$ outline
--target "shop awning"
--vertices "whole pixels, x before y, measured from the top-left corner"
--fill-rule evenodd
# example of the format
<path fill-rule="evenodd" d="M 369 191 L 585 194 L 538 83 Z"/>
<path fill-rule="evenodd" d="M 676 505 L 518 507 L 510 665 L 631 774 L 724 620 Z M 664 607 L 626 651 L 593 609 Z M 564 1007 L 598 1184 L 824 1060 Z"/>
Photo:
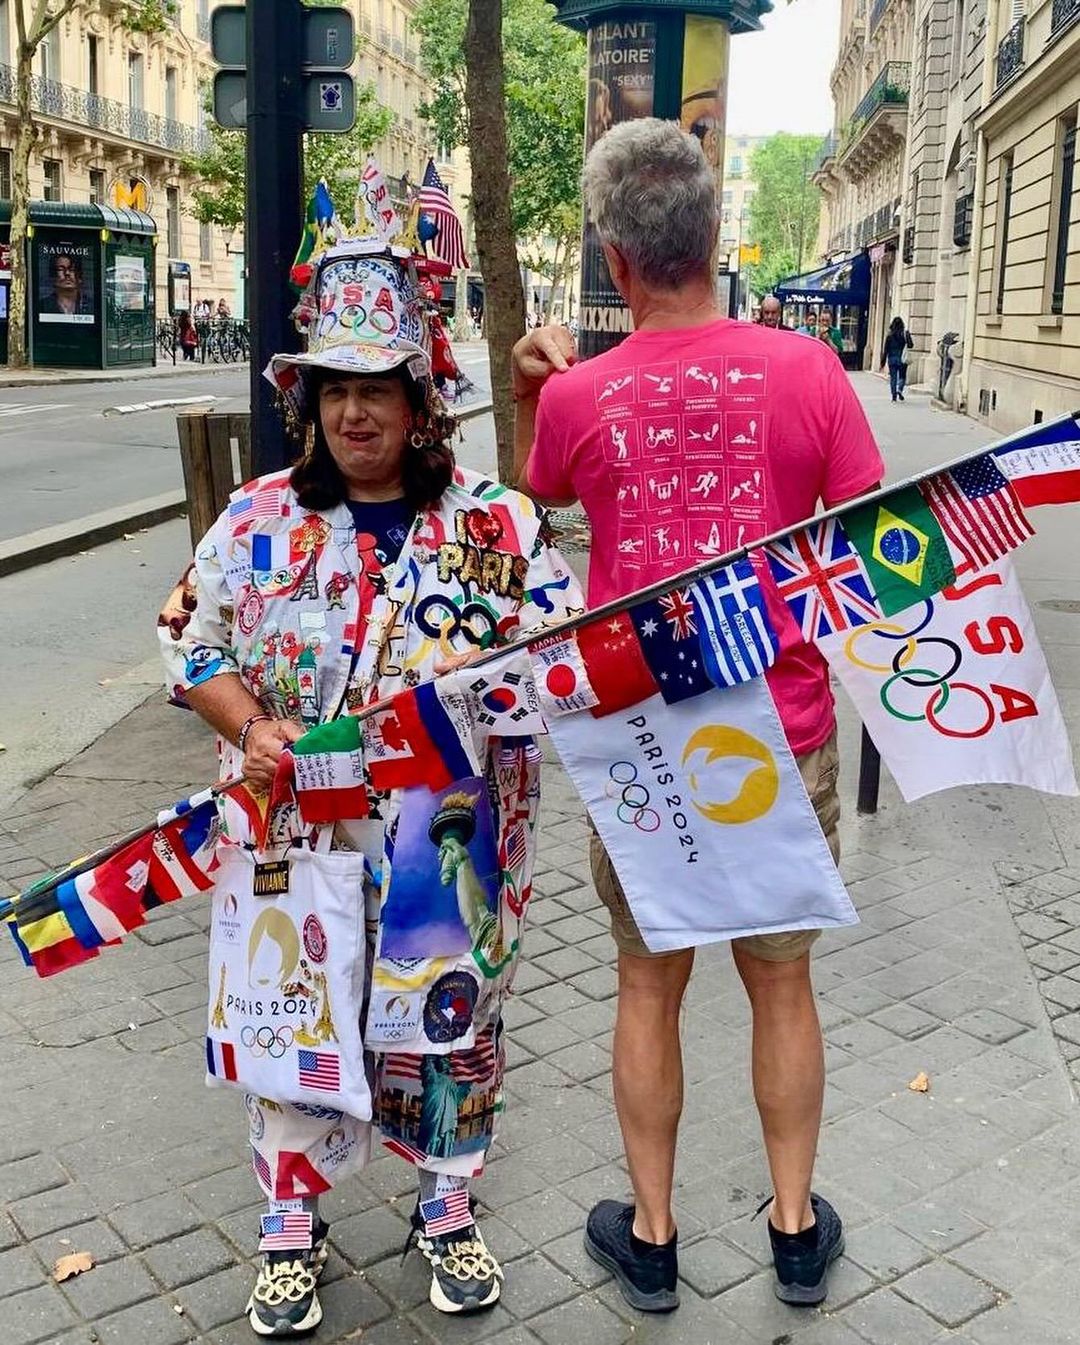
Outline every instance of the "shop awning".
<path fill-rule="evenodd" d="M 776 285 L 774 293 L 784 302 L 831 302 L 835 304 L 850 304 L 866 306 L 869 302 L 870 284 L 870 261 L 866 252 L 860 252 L 817 270 L 783 280 Z"/>
<path fill-rule="evenodd" d="M 34 225 L 74 228 L 109 229 L 117 233 L 141 235 L 156 235 L 157 227 L 155 220 L 148 214 L 126 207 L 115 207 L 107 204 L 62 202 L 30 201 L 29 206 L 29 221 Z M 0 201 L 0 224 L 10 223 L 11 206 L 9 201 Z"/>

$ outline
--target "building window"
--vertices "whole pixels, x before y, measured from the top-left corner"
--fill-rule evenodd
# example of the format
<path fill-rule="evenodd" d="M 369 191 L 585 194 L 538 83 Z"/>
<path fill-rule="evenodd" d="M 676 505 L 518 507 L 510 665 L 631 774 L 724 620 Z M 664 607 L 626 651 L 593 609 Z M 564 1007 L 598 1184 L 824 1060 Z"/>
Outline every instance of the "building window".
<path fill-rule="evenodd" d="M 39 55 L 39 73 L 44 80 L 51 81 L 58 81 L 60 77 L 59 44 L 59 26 L 55 26 L 41 42 L 38 49 Z"/>
<path fill-rule="evenodd" d="M 1051 313 L 1063 314 L 1066 272 L 1069 248 L 1070 221 L 1073 191 L 1077 128 L 1074 110 L 1072 123 L 1061 122 L 1060 159 L 1061 168 L 1058 190 L 1056 229 L 1053 276 L 1051 294 Z"/>
<path fill-rule="evenodd" d="M 142 54 L 134 52 L 129 52 L 128 59 L 128 100 L 130 108 L 143 111 L 144 105 L 144 66 Z"/>
<path fill-rule="evenodd" d="M 177 121 L 178 93 L 178 72 L 176 66 L 167 66 L 165 74 L 165 115 L 167 119 L 173 121 Z"/>
<path fill-rule="evenodd" d="M 1007 265 L 1007 254 L 1013 178 L 1013 155 L 1011 151 L 1002 157 L 999 174 L 997 273 L 995 312 L 1000 316 L 1003 311 L 1003 306 Z"/>
<path fill-rule="evenodd" d="M 966 6 L 967 0 L 954 0 L 954 16 L 952 28 L 953 39 L 951 54 L 951 75 L 950 82 L 954 83 L 961 77 L 966 35 Z"/>
<path fill-rule="evenodd" d="M 0 62 L 9 62 L 11 49 L 10 44 L 10 18 L 8 0 L 0 0 Z"/>
<path fill-rule="evenodd" d="M 722 193 L 722 205 L 729 206 L 733 203 L 733 192 L 730 190 L 724 190 Z"/>
<path fill-rule="evenodd" d="M 734 176 L 741 175 L 743 168 L 741 155 L 733 155 L 730 161 L 730 173 Z"/>
<path fill-rule="evenodd" d="M 179 189 L 170 185 L 166 190 L 166 244 L 168 257 L 176 259 L 180 257 L 180 212 Z"/>
<path fill-rule="evenodd" d="M 62 162 L 54 159 L 44 159 L 43 163 L 44 175 L 44 184 L 43 199 L 47 201 L 58 202 L 62 200 Z"/>
<path fill-rule="evenodd" d="M 88 92 L 95 95 L 100 92 L 99 83 L 100 78 L 99 65 L 99 41 L 97 37 L 90 34 L 87 38 L 87 86 Z"/>
<path fill-rule="evenodd" d="M 200 261 L 206 263 L 212 262 L 213 256 L 212 226 L 207 222 L 200 222 L 199 240 L 200 256 Z"/>
<path fill-rule="evenodd" d="M 918 104 L 920 108 L 924 106 L 929 86 L 930 38 L 930 18 L 926 17 L 922 26 L 921 43 L 921 65 Z"/>
<path fill-rule="evenodd" d="M 0 199 L 10 200 L 12 191 L 12 150 L 3 148 L 0 152 Z"/>
<path fill-rule="evenodd" d="M 91 203 L 104 204 L 106 199 L 106 188 L 105 173 L 103 169 L 90 168 L 89 173 L 90 184 L 89 197 Z"/>

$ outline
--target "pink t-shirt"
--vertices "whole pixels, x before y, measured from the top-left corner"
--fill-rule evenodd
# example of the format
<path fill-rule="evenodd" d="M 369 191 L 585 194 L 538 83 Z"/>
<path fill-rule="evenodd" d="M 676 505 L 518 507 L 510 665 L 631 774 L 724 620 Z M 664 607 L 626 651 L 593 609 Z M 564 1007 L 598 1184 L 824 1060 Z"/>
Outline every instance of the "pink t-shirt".
<path fill-rule="evenodd" d="M 541 500 L 580 499 L 592 527 L 588 598 L 593 607 L 686 569 L 801 520 L 870 488 L 881 479 L 884 466 L 863 410 L 834 351 L 822 342 L 746 323 L 721 318 L 693 328 L 635 332 L 619 346 L 548 380 L 540 397 L 535 440 L 528 466 L 529 484 Z M 822 745 L 833 728 L 834 716 L 826 663 L 815 647 L 806 643 L 772 581 L 762 553 L 752 551 L 781 650 L 767 677 L 792 750 L 799 755 Z"/>

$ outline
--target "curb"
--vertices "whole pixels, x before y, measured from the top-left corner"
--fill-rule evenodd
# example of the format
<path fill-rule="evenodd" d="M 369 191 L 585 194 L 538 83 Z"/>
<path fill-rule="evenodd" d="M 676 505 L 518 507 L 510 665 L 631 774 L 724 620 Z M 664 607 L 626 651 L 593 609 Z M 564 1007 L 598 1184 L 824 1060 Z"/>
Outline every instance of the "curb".
<path fill-rule="evenodd" d="M 115 540 L 128 532 L 157 525 L 186 514 L 188 506 L 185 491 L 174 491 L 137 501 L 0 542 L 0 577 L 17 573 L 52 560 L 72 555 L 96 545 Z"/>
<path fill-rule="evenodd" d="M 25 371 L 11 377 L 0 374 L 0 391 L 6 388 L 52 386 L 57 385 L 118 383 L 148 381 L 179 376 L 190 376 L 194 373 L 201 374 L 217 374 L 249 370 L 248 362 L 237 363 L 217 364 L 158 365 L 137 373 L 99 371 L 101 376 L 88 377 L 61 370 Z"/>

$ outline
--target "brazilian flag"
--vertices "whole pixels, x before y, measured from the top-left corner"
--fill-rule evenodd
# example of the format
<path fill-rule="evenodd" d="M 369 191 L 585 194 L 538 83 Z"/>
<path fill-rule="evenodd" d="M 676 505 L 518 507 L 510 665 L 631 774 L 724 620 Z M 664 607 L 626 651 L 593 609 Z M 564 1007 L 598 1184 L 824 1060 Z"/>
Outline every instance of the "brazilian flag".
<path fill-rule="evenodd" d="M 952 583 L 956 575 L 946 540 L 939 525 L 917 486 L 909 486 L 878 500 L 851 508 L 842 515 L 842 527 L 862 559 L 883 614 L 889 616 L 902 611 L 935 594 Z"/>

